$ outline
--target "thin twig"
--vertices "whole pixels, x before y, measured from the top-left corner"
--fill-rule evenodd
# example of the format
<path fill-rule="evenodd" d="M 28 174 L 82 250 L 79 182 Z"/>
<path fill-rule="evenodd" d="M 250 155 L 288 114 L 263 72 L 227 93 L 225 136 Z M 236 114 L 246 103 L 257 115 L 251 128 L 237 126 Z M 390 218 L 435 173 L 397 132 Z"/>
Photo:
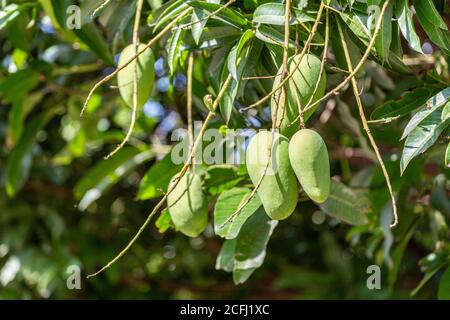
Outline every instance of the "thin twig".
<path fill-rule="evenodd" d="M 119 145 L 110 153 L 105 157 L 105 161 L 114 155 L 127 143 L 131 136 L 135 126 L 137 113 L 138 97 L 138 74 L 139 58 L 135 61 L 133 71 L 134 72 L 133 81 L 133 104 L 131 120 L 129 128 L 125 137 Z M 135 20 L 133 30 L 133 40 L 134 54 L 136 55 L 138 50 L 139 44 L 139 30 L 141 14 L 142 14 L 143 0 L 138 0 L 136 8 Z"/>
<path fill-rule="evenodd" d="M 194 53 L 195 52 L 190 52 L 189 55 L 188 61 L 187 82 L 187 109 L 188 127 L 189 149 L 190 150 L 191 150 L 193 143 L 194 138 L 193 129 L 193 117 L 192 113 L 193 97 L 193 86 L 192 82 L 193 78 Z"/>
<path fill-rule="evenodd" d="M 91 17 L 95 17 L 97 13 L 107 6 L 111 1 L 112 0 L 104 0 L 102 4 L 97 7 L 93 12 L 91 16 Z"/>
<path fill-rule="evenodd" d="M 351 81 L 355 98 L 358 106 L 359 112 L 363 127 L 367 134 L 374 150 L 378 161 L 382 169 L 387 185 L 391 197 L 394 222 L 390 226 L 391 228 L 395 227 L 398 223 L 398 218 L 396 202 L 395 196 L 392 188 L 391 181 L 378 147 L 376 142 L 369 128 L 360 96 L 356 79 L 353 77 Z M 353 67 L 348 49 L 343 33 L 341 25 L 339 21 L 337 21 L 338 30 L 339 32 L 343 48 L 349 71 L 352 72 Z M 384 16 L 380 16 L 380 21 Z M 386 3 L 390 1 L 388 0 Z"/>

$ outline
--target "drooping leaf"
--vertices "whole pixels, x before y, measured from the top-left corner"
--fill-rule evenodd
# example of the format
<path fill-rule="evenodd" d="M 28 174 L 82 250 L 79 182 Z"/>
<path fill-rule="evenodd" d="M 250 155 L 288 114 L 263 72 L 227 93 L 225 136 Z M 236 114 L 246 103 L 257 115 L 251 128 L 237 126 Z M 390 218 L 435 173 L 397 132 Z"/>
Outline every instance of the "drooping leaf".
<path fill-rule="evenodd" d="M 23 134 L 11 152 L 6 165 L 6 189 L 8 196 L 12 197 L 22 188 L 28 177 L 32 163 L 32 148 L 36 140 L 36 137 L 39 131 L 43 129 L 51 119 L 55 116 L 59 109 L 60 108 L 53 108 L 40 113 L 29 121 Z"/>
<path fill-rule="evenodd" d="M 233 188 L 235 189 L 228 190 L 222 193 L 219 197 L 216 203 L 214 213 L 214 226 L 216 234 L 227 239 L 232 239 L 237 237 L 241 228 L 250 216 L 256 212 L 256 211 L 261 205 L 259 198 L 255 195 L 247 205 L 241 210 L 239 215 L 232 221 L 227 224 L 222 228 L 221 227 L 239 207 L 248 197 L 251 193 L 251 190 L 247 188 Z"/>
<path fill-rule="evenodd" d="M 410 91 L 403 95 L 401 99 L 394 101 L 389 101 L 374 110 L 371 115 L 371 120 L 377 120 L 390 121 L 409 114 L 413 111 L 420 107 L 424 105 L 435 91 L 435 89 L 427 87 L 420 87 L 412 91 Z"/>
<path fill-rule="evenodd" d="M 234 270 L 243 270 L 257 268 L 262 265 L 265 257 L 267 244 L 273 231 L 279 222 L 270 220 L 262 207 L 259 208 L 247 221 L 241 229 L 236 242 Z"/>
<path fill-rule="evenodd" d="M 401 172 L 403 173 L 411 160 L 415 157 L 424 152 L 437 140 L 439 136 L 448 125 L 448 119 L 442 121 L 442 115 L 443 109 L 437 109 L 425 118 L 416 124 L 412 130 L 408 132 L 407 138 L 406 138 L 400 163 Z"/>
<path fill-rule="evenodd" d="M 178 62 L 180 55 L 180 45 L 183 39 L 183 37 L 186 32 L 186 30 L 180 28 L 176 28 L 172 35 L 172 36 L 168 42 L 169 49 L 168 50 L 167 61 L 171 75 L 173 75 L 177 67 Z"/>
<path fill-rule="evenodd" d="M 440 300 L 450 300 L 450 267 L 448 267 L 442 275 L 439 283 L 438 298 Z"/>
<path fill-rule="evenodd" d="M 433 2 L 433 0 L 413 0 L 414 7 L 418 16 L 422 16 L 434 26 L 441 29 L 448 30 L 447 26 L 445 22 L 437 10 Z"/>
<path fill-rule="evenodd" d="M 236 243 L 236 239 L 233 239 L 229 240 L 225 240 L 219 253 L 216 260 L 216 264 L 215 266 L 216 270 L 223 270 L 227 272 L 232 272 L 234 267 L 234 259 Z"/>
<path fill-rule="evenodd" d="M 391 0 L 387 6 L 381 25 L 380 30 L 375 41 L 375 46 L 378 54 L 382 62 L 386 61 L 389 57 L 391 44 L 392 40 L 392 27 L 393 7 L 393 3 Z"/>
<path fill-rule="evenodd" d="M 367 223 L 367 214 L 368 208 L 366 207 L 367 201 L 363 196 L 352 191 L 352 189 L 339 182 L 332 180 L 330 195 L 327 201 L 320 205 L 320 207 L 323 211 L 331 216 L 343 221 L 344 222 L 353 225 L 363 225 Z"/>
<path fill-rule="evenodd" d="M 450 86 L 435 95 L 428 100 L 425 105 L 423 109 L 416 113 L 411 119 L 405 129 L 402 135 L 401 140 L 407 137 L 417 126 L 420 123 L 427 117 L 437 109 L 447 103 L 450 99 Z"/>
<path fill-rule="evenodd" d="M 395 6 L 395 13 L 401 32 L 411 48 L 420 53 L 423 53 L 420 40 L 416 32 L 414 24 L 413 16 L 409 6 L 409 0 L 397 0 Z"/>

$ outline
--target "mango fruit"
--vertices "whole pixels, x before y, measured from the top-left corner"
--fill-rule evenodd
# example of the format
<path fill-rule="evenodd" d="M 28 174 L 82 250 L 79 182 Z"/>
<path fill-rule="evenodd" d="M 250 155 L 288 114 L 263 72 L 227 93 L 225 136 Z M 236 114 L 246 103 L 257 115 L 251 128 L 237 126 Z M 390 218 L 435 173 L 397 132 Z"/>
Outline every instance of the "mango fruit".
<path fill-rule="evenodd" d="M 287 138 L 277 132 L 261 131 L 251 138 L 246 153 L 246 165 L 251 181 L 256 186 L 261 178 L 268 163 L 269 163 L 267 170 L 257 190 L 258 195 L 268 216 L 274 220 L 281 220 L 285 219 L 291 215 L 295 209 L 298 201 L 297 183 L 289 161 L 289 142 Z M 273 150 L 272 151 L 269 159 L 269 149 Z"/>
<path fill-rule="evenodd" d="M 277 127 L 280 126 L 280 132 L 290 138 L 297 130 L 299 122 L 291 126 L 291 124 L 299 115 L 299 107 L 304 108 L 311 99 L 311 104 L 315 102 L 324 96 L 327 81 L 325 72 L 320 73 L 321 60 L 313 54 L 305 54 L 302 59 L 297 70 L 295 67 L 299 61 L 300 55 L 297 55 L 291 58 L 288 63 L 289 71 L 293 76 L 287 81 L 286 86 L 285 94 L 279 98 L 279 106 L 277 109 L 277 94 L 275 94 L 271 101 L 272 117 L 275 118 L 275 109 L 277 112 Z M 311 109 L 304 113 L 304 117 L 305 123 L 318 107 L 318 104 Z M 279 86 L 281 79 L 281 74 L 282 70 L 280 69 L 274 81 L 273 90 Z M 283 116 L 283 111 L 281 107 L 286 98 L 286 108 Z M 313 94 L 317 84 L 319 83 L 316 91 L 314 95 Z"/>
<path fill-rule="evenodd" d="M 302 187 L 308 196 L 314 201 L 318 203 L 322 203 L 326 201 L 330 193 L 330 169 L 328 151 L 325 143 L 321 136 L 316 131 L 309 129 L 302 129 L 295 134 L 291 139 L 289 145 L 289 155 L 290 163 Z"/>
<path fill-rule="evenodd" d="M 147 102 L 152 92 L 154 81 L 154 57 L 150 48 L 143 52 L 140 56 L 123 69 L 117 73 L 119 91 L 123 99 L 128 106 L 133 108 L 134 72 L 136 63 L 137 61 L 138 87 L 138 102 L 137 107 L 140 108 Z M 119 57 L 118 66 L 122 66 L 135 56 L 135 47 L 131 44 L 124 48 Z M 136 52 L 140 52 L 146 46 L 143 44 L 139 44 Z"/>
<path fill-rule="evenodd" d="M 202 233 L 207 225 L 208 215 L 208 206 L 202 188 L 202 181 L 199 175 L 188 171 L 180 180 L 172 192 L 168 194 L 167 198 L 168 210 L 172 220 L 177 230 L 190 237 L 195 237 Z M 177 175 L 175 175 L 171 180 L 169 187 L 170 191 L 176 181 Z"/>

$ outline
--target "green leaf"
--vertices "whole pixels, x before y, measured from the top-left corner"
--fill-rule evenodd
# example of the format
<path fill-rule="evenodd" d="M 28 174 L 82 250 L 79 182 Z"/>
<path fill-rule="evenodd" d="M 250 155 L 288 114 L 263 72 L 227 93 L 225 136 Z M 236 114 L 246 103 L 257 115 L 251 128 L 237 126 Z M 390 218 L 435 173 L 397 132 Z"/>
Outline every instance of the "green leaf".
<path fill-rule="evenodd" d="M 447 103 L 450 98 L 450 87 L 448 87 L 441 91 L 429 99 L 426 103 L 424 109 L 416 113 L 411 119 L 405 129 L 401 138 L 401 140 L 405 138 L 412 132 L 412 130 L 416 128 L 419 123 L 423 121 L 423 120 L 437 109 Z"/>
<path fill-rule="evenodd" d="M 227 7 L 214 15 L 213 18 L 217 18 L 227 23 L 240 29 L 246 28 L 248 24 L 248 20 L 239 12 L 229 7 Z M 203 9 L 210 13 L 216 12 L 224 6 L 222 4 L 210 3 L 202 1 L 192 1 L 187 3 L 194 8 Z"/>
<path fill-rule="evenodd" d="M 39 82 L 39 73 L 35 69 L 28 69 L 20 70 L 12 74 L 10 74 L 0 82 L 0 97 L 3 97 L 4 101 L 9 102 L 13 102 L 19 97 L 28 95 L 26 94 L 37 86 Z"/>
<path fill-rule="evenodd" d="M 247 220 L 247 221 L 242 228 L 236 241 L 235 258 L 234 271 L 258 268 L 262 265 L 265 257 L 267 244 L 274 230 L 278 223 L 277 221 L 270 220 L 262 207 Z"/>
<path fill-rule="evenodd" d="M 396 7 L 395 14 L 401 31 L 404 37 L 407 41 L 410 47 L 414 50 L 420 53 L 423 53 L 421 45 L 420 40 L 416 32 L 414 24 L 413 15 L 410 9 L 409 4 L 409 0 L 396 0 Z"/>
<path fill-rule="evenodd" d="M 233 188 L 235 189 L 228 190 L 222 193 L 219 197 L 216 203 L 214 213 L 214 228 L 216 234 L 227 239 L 232 239 L 237 237 L 241 228 L 250 216 L 256 212 L 256 211 L 261 205 L 259 198 L 255 195 L 245 207 L 241 210 L 239 215 L 231 222 L 230 222 L 221 229 L 221 227 L 248 197 L 252 191 L 247 188 Z"/>
<path fill-rule="evenodd" d="M 412 91 L 410 91 L 403 95 L 401 99 L 394 101 L 389 101 L 374 110 L 371 115 L 371 120 L 377 120 L 390 121 L 405 116 L 409 114 L 418 108 L 424 105 L 435 91 L 436 90 L 431 88 L 425 87 L 420 87 Z"/>
<path fill-rule="evenodd" d="M 444 162 L 446 167 L 450 167 L 450 143 L 449 143 L 446 149 Z"/>
<path fill-rule="evenodd" d="M 40 102 L 44 95 L 44 92 L 40 91 L 24 96 L 18 96 L 16 100 L 14 101 L 13 106 L 9 113 L 8 124 L 8 137 L 11 143 L 15 145 L 20 138 L 22 134 L 24 126 L 24 122 L 26 117 L 39 102 Z"/>
<path fill-rule="evenodd" d="M 196 44 L 198 45 L 204 28 L 207 22 L 207 14 L 204 10 L 198 9 L 194 9 L 191 20 L 192 27 L 191 28 L 192 35 Z"/>
<path fill-rule="evenodd" d="M 320 208 L 326 213 L 346 223 L 353 225 L 363 225 L 367 223 L 367 213 L 368 209 L 366 206 L 367 200 L 364 196 L 357 194 L 350 188 L 339 182 L 332 180 L 330 195 L 327 201 L 320 205 Z"/>
<path fill-rule="evenodd" d="M 433 0 L 413 0 L 415 10 L 418 17 L 422 17 L 432 24 L 435 27 L 440 28 L 446 30 L 448 29 L 445 22 L 442 18 L 437 10 L 433 2 Z"/>
<path fill-rule="evenodd" d="M 270 44 L 275 44 L 282 47 L 284 46 L 284 37 L 283 33 L 272 27 L 267 25 L 260 25 L 256 28 L 256 32 L 255 34 L 257 38 L 261 40 Z M 295 44 L 291 39 L 289 42 L 289 47 L 291 48 L 295 48 Z"/>
<path fill-rule="evenodd" d="M 257 7 L 253 15 L 253 23 L 257 23 L 275 25 L 284 25 L 285 5 L 281 3 L 266 3 Z M 302 10 L 296 8 L 292 8 L 289 23 L 290 25 L 296 24 L 315 21 L 315 18 L 307 14 Z"/>
<path fill-rule="evenodd" d="M 140 184 L 138 193 L 137 198 L 141 200 L 146 200 L 155 198 L 162 195 L 167 189 L 170 181 L 175 174 L 178 173 L 182 166 L 174 164 L 171 158 L 171 154 L 169 153 L 161 160 L 153 165 L 146 174 L 141 181 Z"/>
<path fill-rule="evenodd" d="M 249 44 L 250 40 L 254 39 L 254 34 L 252 30 L 246 30 L 248 31 L 244 32 L 238 43 L 232 48 L 228 57 L 228 69 L 231 74 L 235 80 L 238 80 L 237 69 L 239 65 L 239 62 L 244 58 L 246 51 L 243 50 L 246 49 Z"/>
<path fill-rule="evenodd" d="M 155 225 L 160 233 L 165 233 L 171 226 L 171 217 L 169 211 L 166 209 L 162 211 L 162 212 L 158 218 L 155 223 Z"/>
<path fill-rule="evenodd" d="M 38 0 L 47 15 L 49 16 L 53 25 L 55 29 L 65 29 L 65 25 L 66 9 L 69 5 L 68 0 Z"/>
<path fill-rule="evenodd" d="M 388 5 L 385 12 L 381 26 L 380 30 L 375 40 L 375 47 L 380 58 L 382 62 L 386 61 L 389 58 L 390 48 L 392 40 L 392 28 L 393 6 L 392 0 Z"/>
<path fill-rule="evenodd" d="M 425 13 L 417 10 L 416 7 L 416 13 L 418 20 L 426 33 L 432 42 L 436 44 L 445 54 L 450 55 L 450 39 L 449 32 L 438 27 L 430 21 Z M 415 7 L 416 3 L 420 3 L 423 1 L 415 1 Z"/>
<path fill-rule="evenodd" d="M 155 155 L 153 151 L 148 150 L 141 152 L 133 147 L 129 147 L 120 150 L 115 156 L 108 160 L 104 160 L 98 164 L 81 179 L 77 184 L 74 189 L 77 198 L 81 198 L 78 207 L 79 211 L 83 211 L 90 206 L 93 202 L 97 200 L 114 185 L 122 179 L 126 175 L 138 166 L 152 159 Z"/>
<path fill-rule="evenodd" d="M 166 23 L 175 18 L 176 16 L 187 8 L 188 8 L 188 4 L 183 0 L 179 0 L 175 1 L 169 1 L 159 8 L 156 12 L 149 16 L 147 20 L 150 26 L 154 26 L 153 31 L 154 33 Z"/>
<path fill-rule="evenodd" d="M 213 165 L 208 168 L 204 180 L 204 186 L 210 194 L 215 195 L 221 193 L 226 190 L 233 188 L 235 186 L 241 181 L 246 178 L 246 172 L 243 172 L 233 165 Z"/>
<path fill-rule="evenodd" d="M 415 125 L 413 129 L 408 133 L 403 150 L 400 165 L 401 173 L 403 173 L 411 160 L 415 157 L 424 152 L 437 140 L 439 136 L 448 125 L 448 119 L 443 121 L 441 120 L 443 109 L 437 109 L 425 118 Z M 413 117 L 412 122 L 415 117 Z"/>
<path fill-rule="evenodd" d="M 89 23 L 84 25 L 83 25 L 81 29 L 76 29 L 72 30 L 72 31 L 82 43 L 86 45 L 93 52 L 100 58 L 110 65 L 114 65 L 114 60 L 110 52 L 109 46 L 103 37 L 100 31 L 97 26 L 93 23 Z"/>
<path fill-rule="evenodd" d="M 234 258 L 236 243 L 236 239 L 231 239 L 233 240 L 225 240 L 219 253 L 216 260 L 216 264 L 215 266 L 216 270 L 223 270 L 227 272 L 232 272 L 234 267 Z"/>
<path fill-rule="evenodd" d="M 168 50 L 167 61 L 171 75 L 173 75 L 176 69 L 180 55 L 180 45 L 181 43 L 186 30 L 178 28 L 177 28 L 172 35 L 172 36 L 168 42 L 169 48 Z"/>
<path fill-rule="evenodd" d="M 440 280 L 438 292 L 438 299 L 441 300 L 450 300 L 450 267 L 448 267 L 443 274 Z"/>
<path fill-rule="evenodd" d="M 6 189 L 8 196 L 13 197 L 27 180 L 32 163 L 32 148 L 35 142 L 37 135 L 57 113 L 59 109 L 57 108 L 53 108 L 40 113 L 29 121 L 23 134 L 18 142 L 11 152 L 6 165 Z"/>

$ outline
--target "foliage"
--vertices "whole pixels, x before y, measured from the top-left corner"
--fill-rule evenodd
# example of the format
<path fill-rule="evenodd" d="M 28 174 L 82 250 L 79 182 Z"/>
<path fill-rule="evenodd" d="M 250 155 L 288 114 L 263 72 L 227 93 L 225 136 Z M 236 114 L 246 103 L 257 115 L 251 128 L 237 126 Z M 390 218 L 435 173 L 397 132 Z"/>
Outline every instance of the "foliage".
<path fill-rule="evenodd" d="M 116 69 L 120 52 L 133 42 L 133 24 L 137 1 L 111 1 L 96 11 L 103 1 L 35 0 L 3 1 L 0 10 L 0 45 L 2 49 L 0 82 L 0 298 L 334 298 L 433 298 L 448 299 L 450 254 L 449 149 L 450 63 L 449 4 L 441 0 L 389 0 L 372 48 L 369 48 L 383 1 L 325 0 L 321 1 L 294 0 L 290 11 L 288 47 L 284 48 L 285 2 L 274 0 L 144 1 L 139 37 L 142 44 L 150 42 L 176 19 L 176 24 L 153 45 L 155 83 L 151 97 L 138 111 L 133 133 L 127 145 L 108 160 L 102 159 L 124 139 L 134 112 L 120 96 L 116 78 L 95 91 L 87 105 L 83 118 L 79 116 L 91 88 Z M 217 111 L 207 126 L 220 129 L 224 134 L 233 129 L 267 129 L 272 127 L 270 100 L 260 100 L 273 90 L 274 75 L 283 67 L 283 54 L 299 55 L 307 42 L 323 2 L 326 6 L 308 52 L 323 59 L 329 93 L 343 81 L 368 51 L 368 59 L 356 73 L 356 80 L 372 134 L 378 145 L 396 197 L 400 224 L 391 230 L 392 210 L 385 177 L 362 124 L 352 86 L 347 84 L 335 95 L 329 95 L 305 124 L 321 133 L 329 150 L 332 180 L 330 199 L 320 205 L 313 203 L 300 188 L 300 199 L 294 214 L 285 221 L 271 221 L 256 195 L 228 226 L 220 228 L 244 202 L 254 187 L 244 165 L 201 164 L 197 167 L 210 208 L 209 225 L 200 237 L 189 239 L 176 231 L 167 210 L 162 210 L 132 249 L 104 274 L 83 282 L 83 291 L 66 290 L 67 266 L 79 264 L 84 274 L 91 273 L 109 261 L 132 237 L 167 190 L 171 179 L 183 166 L 172 162 L 169 154 L 178 145 L 170 138 L 174 130 L 189 124 L 187 84 L 190 52 L 195 52 L 192 73 L 193 119 L 206 120 L 211 111 L 204 97 L 219 98 Z M 382 290 L 372 292 L 366 288 L 367 265 L 382 265 Z M 81 7 L 81 29 L 68 26 L 73 3 Z M 329 31 L 329 52 L 323 52 Z M 233 274 L 234 286 L 223 270 Z"/>

